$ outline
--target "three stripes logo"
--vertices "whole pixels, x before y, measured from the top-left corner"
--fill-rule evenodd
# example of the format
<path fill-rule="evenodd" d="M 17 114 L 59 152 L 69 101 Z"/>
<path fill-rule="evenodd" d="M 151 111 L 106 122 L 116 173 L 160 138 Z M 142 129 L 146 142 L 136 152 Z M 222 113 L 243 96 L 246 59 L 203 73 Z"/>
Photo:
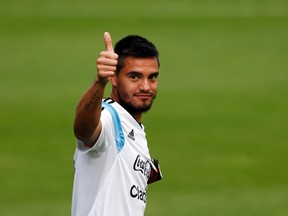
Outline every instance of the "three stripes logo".
<path fill-rule="evenodd" d="M 128 138 L 134 141 L 135 141 L 134 131 L 132 128 L 131 132 L 127 135 Z"/>

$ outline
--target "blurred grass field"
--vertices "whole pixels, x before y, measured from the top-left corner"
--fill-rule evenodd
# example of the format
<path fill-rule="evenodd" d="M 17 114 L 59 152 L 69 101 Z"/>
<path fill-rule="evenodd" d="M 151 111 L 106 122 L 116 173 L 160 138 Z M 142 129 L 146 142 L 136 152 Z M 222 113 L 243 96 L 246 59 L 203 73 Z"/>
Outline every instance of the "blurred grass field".
<path fill-rule="evenodd" d="M 284 0 L 245 0 L 241 1 L 213 0 L 148 1 L 138 2 L 128 0 L 122 3 L 115 0 L 110 2 L 86 0 L 16 1 L 0 0 L 0 188 L 0 215 L 7 216 L 50 215 L 57 216 L 70 215 L 73 174 L 73 154 L 76 146 L 72 128 L 75 108 L 81 96 L 95 77 L 95 60 L 103 47 L 103 31 L 110 31 L 114 42 L 129 34 L 140 34 L 153 41 L 160 50 L 161 64 L 159 93 L 152 110 L 143 117 L 152 157 L 159 158 L 164 176 L 164 180 L 149 187 L 146 216 L 165 216 L 169 215 L 188 216 L 192 215 L 235 216 L 288 216 L 288 99 L 288 2 Z"/>

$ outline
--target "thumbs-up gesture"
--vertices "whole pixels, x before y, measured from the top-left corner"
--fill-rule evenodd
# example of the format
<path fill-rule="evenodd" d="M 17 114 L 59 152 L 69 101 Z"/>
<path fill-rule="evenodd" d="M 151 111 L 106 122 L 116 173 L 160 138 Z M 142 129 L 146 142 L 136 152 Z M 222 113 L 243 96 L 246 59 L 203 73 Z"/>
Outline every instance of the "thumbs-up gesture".
<path fill-rule="evenodd" d="M 104 38 L 106 49 L 105 51 L 100 52 L 100 54 L 96 62 L 96 65 L 98 73 L 98 77 L 101 82 L 106 83 L 109 81 L 114 74 L 116 70 L 118 55 L 114 52 L 113 48 L 112 41 L 110 34 L 107 32 L 104 33 Z"/>

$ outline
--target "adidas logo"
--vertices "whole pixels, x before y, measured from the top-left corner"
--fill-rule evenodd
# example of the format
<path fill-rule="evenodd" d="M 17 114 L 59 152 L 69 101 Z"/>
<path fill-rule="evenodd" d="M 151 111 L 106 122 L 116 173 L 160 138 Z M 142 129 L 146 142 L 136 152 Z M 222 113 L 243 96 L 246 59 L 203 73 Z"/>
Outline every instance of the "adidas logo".
<path fill-rule="evenodd" d="M 127 137 L 132 140 L 135 141 L 134 132 L 133 128 L 130 133 L 129 133 Z"/>

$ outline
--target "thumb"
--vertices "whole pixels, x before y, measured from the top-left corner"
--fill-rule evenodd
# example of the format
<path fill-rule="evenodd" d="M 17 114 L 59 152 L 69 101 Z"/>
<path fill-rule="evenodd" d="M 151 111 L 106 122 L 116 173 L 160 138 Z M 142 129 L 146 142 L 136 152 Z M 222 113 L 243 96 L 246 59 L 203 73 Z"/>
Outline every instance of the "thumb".
<path fill-rule="evenodd" d="M 104 38 L 106 49 L 106 51 L 114 52 L 113 45 L 112 44 L 112 40 L 110 34 L 107 32 L 104 33 Z"/>

